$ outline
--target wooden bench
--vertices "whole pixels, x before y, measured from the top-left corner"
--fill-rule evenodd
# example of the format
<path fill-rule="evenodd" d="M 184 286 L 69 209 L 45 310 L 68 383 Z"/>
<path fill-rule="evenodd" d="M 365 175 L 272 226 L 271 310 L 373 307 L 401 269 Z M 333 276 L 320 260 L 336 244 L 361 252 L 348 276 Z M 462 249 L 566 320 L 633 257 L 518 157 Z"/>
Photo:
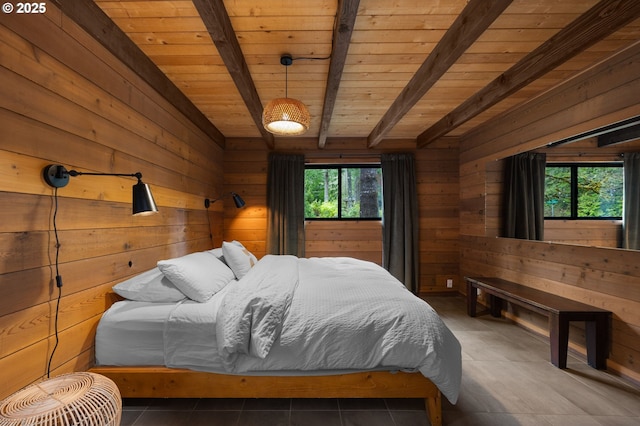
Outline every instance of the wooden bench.
<path fill-rule="evenodd" d="M 551 359 L 552 364 L 561 369 L 566 368 L 568 347 L 569 327 L 570 321 L 585 321 L 587 360 L 590 366 L 599 369 L 606 369 L 606 361 L 608 357 L 609 343 L 609 335 L 611 312 L 563 297 L 494 277 L 465 277 L 467 284 L 467 314 L 472 317 L 476 317 L 477 295 L 477 289 L 481 289 L 488 294 L 489 309 L 492 316 L 500 318 L 502 309 L 502 302 L 507 301 L 524 307 L 549 317 L 549 324 Z"/>

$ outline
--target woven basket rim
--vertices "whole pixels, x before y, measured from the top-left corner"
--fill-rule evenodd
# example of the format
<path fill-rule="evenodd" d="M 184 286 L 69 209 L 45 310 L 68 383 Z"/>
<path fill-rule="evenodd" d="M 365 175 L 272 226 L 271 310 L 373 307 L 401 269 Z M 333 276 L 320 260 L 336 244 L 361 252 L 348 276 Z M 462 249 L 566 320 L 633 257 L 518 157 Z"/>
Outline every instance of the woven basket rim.
<path fill-rule="evenodd" d="M 0 404 L 0 425 L 19 425 L 23 424 L 40 425 L 73 424 L 94 425 L 118 425 L 120 420 L 122 406 L 122 402 L 119 390 L 113 381 L 104 376 L 89 372 L 76 372 L 64 374 L 32 384 L 16 392 L 5 399 Z"/>

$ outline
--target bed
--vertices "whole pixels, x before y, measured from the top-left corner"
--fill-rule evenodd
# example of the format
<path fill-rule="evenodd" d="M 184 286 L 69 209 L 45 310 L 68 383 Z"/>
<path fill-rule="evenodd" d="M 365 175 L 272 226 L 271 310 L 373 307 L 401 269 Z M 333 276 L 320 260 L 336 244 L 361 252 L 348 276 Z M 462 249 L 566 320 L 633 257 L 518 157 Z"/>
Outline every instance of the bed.
<path fill-rule="evenodd" d="M 456 338 L 428 304 L 415 296 L 377 264 L 351 258 L 303 258 L 268 255 L 258 260 L 238 242 L 224 242 L 222 248 L 158 262 L 158 267 L 115 286 L 114 291 L 124 298 L 105 312 L 98 326 L 96 336 L 96 365 L 91 371 L 108 376 L 117 383 L 123 397 L 226 397 L 341 398 L 345 397 L 424 398 L 431 424 L 441 424 L 441 394 L 454 404 L 457 400 L 461 377 L 461 348 Z"/>

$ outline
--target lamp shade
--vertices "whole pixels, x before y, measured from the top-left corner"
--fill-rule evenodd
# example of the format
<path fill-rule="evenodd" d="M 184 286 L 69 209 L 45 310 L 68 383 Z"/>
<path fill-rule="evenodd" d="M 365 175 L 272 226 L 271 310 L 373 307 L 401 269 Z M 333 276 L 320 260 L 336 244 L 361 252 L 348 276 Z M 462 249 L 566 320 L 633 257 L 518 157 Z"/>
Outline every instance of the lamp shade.
<path fill-rule="evenodd" d="M 267 131 L 277 135 L 299 135 L 304 133 L 308 130 L 310 123 L 310 115 L 306 106 L 301 102 L 295 99 L 289 98 L 277 98 L 270 101 L 264 109 L 262 119 L 263 125 Z"/>
<path fill-rule="evenodd" d="M 236 193 L 231 192 L 232 196 L 232 197 L 235 204 L 236 208 L 241 208 L 245 205 L 245 201 Z"/>
<path fill-rule="evenodd" d="M 133 215 L 149 215 L 158 212 L 156 204 L 150 189 L 148 185 L 143 183 L 140 179 L 133 187 Z"/>

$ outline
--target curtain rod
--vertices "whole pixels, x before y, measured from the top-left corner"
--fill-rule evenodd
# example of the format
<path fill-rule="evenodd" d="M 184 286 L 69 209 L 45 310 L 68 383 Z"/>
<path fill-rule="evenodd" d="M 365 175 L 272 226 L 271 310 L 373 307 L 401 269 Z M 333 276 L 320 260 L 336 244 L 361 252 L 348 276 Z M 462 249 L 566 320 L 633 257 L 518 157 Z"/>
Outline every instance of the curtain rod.
<path fill-rule="evenodd" d="M 577 152 L 579 153 L 571 152 L 570 153 L 564 152 L 546 152 L 547 158 L 560 157 L 568 157 L 573 158 L 577 161 L 582 158 L 595 157 L 601 158 L 614 157 L 624 157 L 624 153 L 610 153 L 602 152 L 604 153 L 592 152 Z M 607 161 L 606 159 L 602 161 Z"/>
<path fill-rule="evenodd" d="M 341 153 L 337 153 L 333 154 L 329 153 L 319 153 L 317 154 L 304 154 L 306 158 L 349 158 L 358 157 L 360 158 L 365 157 L 378 158 L 382 155 L 379 153 L 363 153 L 359 154 L 355 153 L 349 153 L 345 154 Z"/>

